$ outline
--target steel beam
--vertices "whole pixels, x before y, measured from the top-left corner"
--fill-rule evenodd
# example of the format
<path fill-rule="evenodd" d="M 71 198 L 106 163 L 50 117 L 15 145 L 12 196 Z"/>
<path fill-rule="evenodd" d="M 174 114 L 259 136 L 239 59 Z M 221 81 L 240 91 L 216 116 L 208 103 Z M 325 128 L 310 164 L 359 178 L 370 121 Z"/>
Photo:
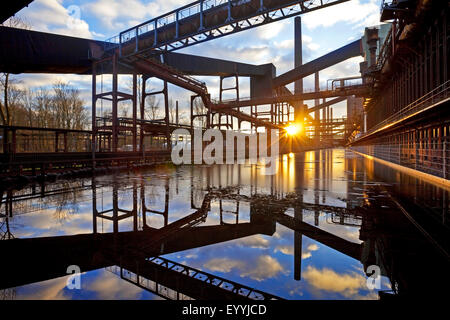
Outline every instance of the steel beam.
<path fill-rule="evenodd" d="M 287 72 L 273 79 L 273 89 L 293 82 L 297 80 L 308 76 L 314 73 L 332 66 L 353 57 L 359 56 L 363 54 L 361 40 L 357 40 L 353 42 L 327 54 L 303 65 Z"/>
<path fill-rule="evenodd" d="M 344 96 L 342 97 L 338 97 L 323 103 L 310 108 L 306 111 L 309 113 L 311 113 L 326 107 L 328 107 L 335 104 L 345 100 L 348 98 Z M 329 118 L 329 117 L 330 116 L 326 117 Z"/>
<path fill-rule="evenodd" d="M 27 7 L 34 0 L 16 0 L 14 1 L 4 1 L 0 2 L 0 24 L 3 23 L 9 18 L 25 7 Z"/>

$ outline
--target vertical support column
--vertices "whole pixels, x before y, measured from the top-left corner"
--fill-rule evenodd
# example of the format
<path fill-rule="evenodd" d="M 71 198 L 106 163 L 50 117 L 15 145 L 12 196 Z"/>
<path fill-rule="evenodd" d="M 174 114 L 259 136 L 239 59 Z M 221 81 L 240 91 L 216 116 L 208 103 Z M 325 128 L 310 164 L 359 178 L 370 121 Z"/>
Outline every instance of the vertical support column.
<path fill-rule="evenodd" d="M 205 106 L 207 111 L 207 129 L 210 129 L 211 127 L 212 121 L 212 117 L 211 110 L 210 106 Z M 207 96 L 208 97 L 207 101 L 211 101 L 211 98 L 209 93 Z"/>
<path fill-rule="evenodd" d="M 236 99 L 238 102 L 240 98 L 239 89 L 239 77 L 237 73 L 235 74 L 236 92 Z M 240 131 L 241 127 L 241 122 L 238 118 L 238 128 Z M 233 117 L 231 116 L 230 115 L 231 119 L 231 129 L 233 129 Z M 237 110 L 239 112 L 241 111 L 240 107 L 238 107 Z"/>
<path fill-rule="evenodd" d="M 320 151 L 316 150 L 315 152 L 314 150 L 314 204 L 318 205 L 319 203 L 319 197 L 320 197 L 319 193 L 320 185 L 319 187 L 320 173 L 320 166 L 322 163 L 320 157 Z M 317 208 L 314 211 L 314 224 L 315 226 L 319 226 L 319 222 L 320 212 Z"/>
<path fill-rule="evenodd" d="M 419 131 L 417 130 L 415 130 L 415 135 L 414 133 L 415 139 L 414 139 L 415 157 L 415 170 L 417 170 L 418 163 L 419 151 L 418 153 L 419 137 Z"/>
<path fill-rule="evenodd" d="M 138 197 L 137 186 L 137 182 L 135 178 L 133 181 L 133 206 L 132 210 L 133 214 L 133 231 L 138 231 L 138 207 L 137 203 Z"/>
<path fill-rule="evenodd" d="M 145 118 L 145 110 L 146 90 L 146 83 L 147 77 L 143 75 L 142 74 L 141 81 L 141 94 L 140 115 L 140 121 L 141 119 L 140 128 L 140 153 L 141 151 L 143 156 L 145 148 L 144 143 L 144 132 L 143 121 Z"/>
<path fill-rule="evenodd" d="M 171 146 L 170 121 L 169 103 L 168 90 L 168 86 L 167 81 L 164 81 L 164 87 L 163 91 L 164 97 L 165 116 L 166 132 L 166 137 L 167 149 L 170 150 L 171 150 Z"/>
<path fill-rule="evenodd" d="M 204 29 L 203 22 L 203 9 L 204 11 L 203 5 L 203 1 L 201 1 L 200 4 L 200 25 L 199 30 L 203 30 Z"/>
<path fill-rule="evenodd" d="M 443 55 L 441 60 L 443 64 L 442 68 L 443 70 L 443 76 L 442 83 L 445 83 L 448 79 L 448 58 L 449 60 L 447 45 L 448 47 L 447 40 L 447 14 L 443 14 L 442 32 L 443 42 L 443 47 L 442 51 Z"/>
<path fill-rule="evenodd" d="M 14 128 L 12 131 L 12 154 L 15 154 L 17 150 L 16 143 L 16 131 Z"/>
<path fill-rule="evenodd" d="M 228 16 L 226 20 L 226 22 L 228 22 L 232 20 L 231 13 L 231 1 L 233 0 L 228 0 L 227 10 Z"/>
<path fill-rule="evenodd" d="M 190 107 L 191 105 L 190 112 L 190 116 L 191 114 L 190 120 L 191 136 L 192 137 L 194 132 L 193 129 L 194 129 L 193 125 L 194 117 L 194 102 L 195 96 L 191 96 L 191 100 Z"/>
<path fill-rule="evenodd" d="M 117 95 L 118 87 L 118 81 L 117 58 L 117 54 L 114 54 L 112 58 L 112 73 L 113 71 L 112 78 L 112 123 L 112 152 L 117 152 L 118 146 L 118 119 L 117 115 L 118 111 L 118 93 Z"/>
<path fill-rule="evenodd" d="M 179 13 L 178 9 L 175 13 L 176 17 L 176 29 L 175 38 L 178 38 L 179 36 Z M 200 24 L 202 24 L 202 17 L 200 17 Z"/>
<path fill-rule="evenodd" d="M 92 122 L 91 127 L 92 133 L 91 140 L 92 146 L 91 144 L 92 160 L 92 166 L 94 169 L 96 165 L 95 161 L 96 141 L 97 130 L 96 121 L 96 103 L 97 99 L 96 88 L 96 75 L 97 77 L 96 70 L 97 64 L 93 62 L 92 69 L 92 109 L 91 113 L 92 117 Z"/>
<path fill-rule="evenodd" d="M 63 133 L 64 145 L 64 151 L 65 153 L 68 152 L 67 139 L 67 132 L 65 132 Z"/>
<path fill-rule="evenodd" d="M 92 199 L 93 225 L 93 234 L 96 234 L 97 232 L 97 217 L 98 213 L 97 206 L 97 202 L 96 183 L 95 176 L 93 176 L 92 179 L 92 185 L 91 183 L 92 189 Z"/>
<path fill-rule="evenodd" d="M 294 21 L 294 67 L 296 68 L 302 66 L 302 34 L 301 21 L 301 17 L 296 17 Z M 294 122 L 303 122 L 305 114 L 303 100 L 300 100 L 294 108 Z M 303 94 L 303 79 L 298 79 L 294 84 L 294 94 Z"/>
<path fill-rule="evenodd" d="M 179 125 L 179 112 L 178 99 L 176 102 L 176 117 L 175 121 L 177 128 Z"/>
<path fill-rule="evenodd" d="M 54 151 L 56 154 L 59 150 L 58 148 L 59 142 L 59 132 L 57 131 L 55 131 L 55 142 L 54 140 L 55 145 Z"/>
<path fill-rule="evenodd" d="M 113 229 L 113 233 L 116 234 L 118 233 L 119 229 L 119 224 L 118 213 L 119 209 L 118 200 L 118 186 L 116 182 L 113 187 L 113 196 L 112 213 Z"/>
<path fill-rule="evenodd" d="M 447 142 L 445 138 L 444 139 L 442 145 L 442 155 L 443 159 L 442 163 L 443 171 L 443 178 L 446 179 L 447 179 L 446 175 L 447 161 L 446 157 L 447 151 Z"/>
<path fill-rule="evenodd" d="M 8 153 L 8 144 L 7 142 L 8 138 L 7 138 L 9 133 L 6 127 L 3 130 L 3 153 L 6 154 Z"/>
<path fill-rule="evenodd" d="M 320 110 L 316 110 L 314 113 L 314 119 L 316 123 L 315 128 L 315 140 L 319 140 L 320 114 Z M 320 89 L 319 74 L 319 72 L 315 72 L 315 90 L 317 93 Z M 317 106 L 320 104 L 320 100 L 319 99 L 315 99 L 315 104 L 313 105 Z"/>
<path fill-rule="evenodd" d="M 298 231 L 294 231 L 294 278 L 297 282 L 301 280 L 301 273 L 302 251 L 302 233 Z M 295 220 L 301 221 L 303 220 L 303 216 L 302 207 L 298 205 L 294 209 L 294 216 Z"/>
<path fill-rule="evenodd" d="M 132 109 L 133 117 L 133 151 L 137 153 L 137 75 L 135 71 L 133 74 L 133 90 L 132 94 L 133 96 L 132 105 L 133 111 Z"/>
<path fill-rule="evenodd" d="M 326 132 L 327 126 L 327 120 L 326 107 L 322 109 L 322 119 L 324 122 L 324 126 L 323 126 L 321 134 L 323 138 L 321 139 L 325 140 L 327 137 L 327 130 Z M 323 105 L 326 101 L 326 99 L 322 99 L 322 100 Z"/>

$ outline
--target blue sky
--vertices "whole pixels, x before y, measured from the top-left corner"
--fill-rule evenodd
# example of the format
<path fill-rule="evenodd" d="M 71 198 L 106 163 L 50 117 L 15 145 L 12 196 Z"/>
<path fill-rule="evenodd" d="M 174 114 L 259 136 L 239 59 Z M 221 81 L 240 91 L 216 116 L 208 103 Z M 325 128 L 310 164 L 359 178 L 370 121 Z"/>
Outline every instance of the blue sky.
<path fill-rule="evenodd" d="M 21 10 L 18 15 L 27 21 L 35 30 L 101 40 L 109 38 L 130 27 L 165 13 L 190 2 L 178 0 L 157 0 L 153 1 L 139 0 L 35 0 L 28 7 Z M 188 53 L 256 64 L 273 63 L 277 69 L 277 75 L 286 72 L 294 66 L 293 57 L 294 17 L 195 46 L 179 51 Z M 364 33 L 364 27 L 378 25 L 380 0 L 349 0 L 351 1 L 302 15 L 303 41 L 303 63 L 307 62 L 329 52 L 358 38 Z M 91 80 L 90 76 L 68 75 L 24 75 L 18 76 L 25 87 L 38 87 L 50 85 L 57 79 L 67 81 L 79 88 L 87 106 L 90 106 L 90 90 Z M 328 79 L 357 75 L 361 58 L 354 58 L 320 72 L 321 86 L 325 86 Z M 170 93 L 174 100 L 179 100 L 181 108 L 187 108 L 190 93 L 171 86 Z M 218 77 L 202 77 L 213 97 L 218 97 Z M 248 79 L 242 78 L 241 97 L 249 96 Z M 304 80 L 304 89 L 311 89 L 314 83 L 311 76 Z M 342 116 L 346 105 L 342 102 L 333 114 Z M 74 24 L 70 23 L 70 16 L 79 17 Z"/>

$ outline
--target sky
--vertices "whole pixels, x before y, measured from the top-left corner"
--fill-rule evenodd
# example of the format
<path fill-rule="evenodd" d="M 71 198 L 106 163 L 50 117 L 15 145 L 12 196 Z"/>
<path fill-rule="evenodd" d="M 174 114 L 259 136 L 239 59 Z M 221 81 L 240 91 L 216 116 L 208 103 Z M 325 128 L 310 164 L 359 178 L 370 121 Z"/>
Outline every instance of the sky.
<path fill-rule="evenodd" d="M 128 28 L 187 4 L 186 0 L 157 0 L 151 1 L 139 0 L 36 0 L 16 14 L 29 24 L 33 30 L 100 40 L 105 40 Z M 294 67 L 294 17 L 180 50 L 179 52 L 255 64 L 274 63 L 278 76 Z M 380 0 L 351 0 L 347 2 L 301 15 L 303 36 L 303 63 L 310 61 L 361 37 L 365 27 L 379 25 Z M 51 86 L 55 81 L 60 80 L 68 82 L 79 90 L 87 108 L 90 108 L 91 94 L 91 76 L 39 74 L 37 75 L 20 75 L 16 76 L 23 87 L 32 88 Z M 326 87 L 327 80 L 359 74 L 359 63 L 364 58 L 356 57 L 319 72 L 321 87 Z M 181 108 L 187 111 L 190 93 L 170 85 L 169 90 L 172 100 L 178 100 Z M 197 77 L 201 80 L 205 81 L 213 98 L 218 98 L 219 77 Z M 241 97 L 249 97 L 249 78 L 240 78 Z M 335 106 L 334 115 L 339 117 L 345 114 L 345 101 Z M 304 79 L 304 90 L 313 89 L 313 76 Z M 288 88 L 293 89 L 291 84 Z"/>

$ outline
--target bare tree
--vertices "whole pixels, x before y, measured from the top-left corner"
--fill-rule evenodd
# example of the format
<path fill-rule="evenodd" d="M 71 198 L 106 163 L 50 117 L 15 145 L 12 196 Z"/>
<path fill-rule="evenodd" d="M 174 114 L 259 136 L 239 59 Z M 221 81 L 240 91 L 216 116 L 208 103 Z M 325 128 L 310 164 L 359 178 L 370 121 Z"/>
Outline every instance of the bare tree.
<path fill-rule="evenodd" d="M 207 112 L 202 100 L 198 99 L 195 99 L 193 109 L 194 107 L 194 114 L 206 114 Z M 196 117 L 196 120 L 200 127 L 205 127 L 206 125 L 206 118 L 202 116 L 203 117 Z"/>
<path fill-rule="evenodd" d="M 169 111 L 169 122 L 172 123 L 176 123 L 176 106 L 174 104 L 172 99 L 170 98 L 168 103 Z"/>
<path fill-rule="evenodd" d="M 55 127 L 71 129 L 84 129 L 87 118 L 87 113 L 83 105 L 83 100 L 80 98 L 78 90 L 68 85 L 68 83 L 58 82 L 53 86 L 53 101 L 52 105 Z"/>
<path fill-rule="evenodd" d="M 160 112 L 159 99 L 155 99 L 157 98 L 153 95 L 151 95 L 146 97 L 145 104 L 145 110 L 144 108 L 145 117 L 151 120 L 155 120 L 159 118 L 160 116 Z"/>
<path fill-rule="evenodd" d="M 32 90 L 28 89 L 27 89 L 23 91 L 22 100 L 22 102 L 25 114 L 24 118 L 26 127 L 27 126 L 31 126 L 30 127 L 35 125 L 33 119 L 34 121 L 34 111 L 35 103 L 34 98 L 35 100 L 35 94 Z"/>
<path fill-rule="evenodd" d="M 17 87 L 13 86 L 15 82 L 9 73 L 2 73 L 0 76 L 0 89 L 2 97 L 0 100 L 0 117 L 4 125 L 12 125 L 13 121 L 13 113 L 11 109 L 13 103 L 13 99 L 19 95 L 14 96 L 14 93 L 17 93 Z M 17 16 L 13 16 L 7 20 L 2 24 L 3 26 L 16 28 L 27 29 L 31 29 L 30 25 L 25 21 L 21 18 Z"/>

